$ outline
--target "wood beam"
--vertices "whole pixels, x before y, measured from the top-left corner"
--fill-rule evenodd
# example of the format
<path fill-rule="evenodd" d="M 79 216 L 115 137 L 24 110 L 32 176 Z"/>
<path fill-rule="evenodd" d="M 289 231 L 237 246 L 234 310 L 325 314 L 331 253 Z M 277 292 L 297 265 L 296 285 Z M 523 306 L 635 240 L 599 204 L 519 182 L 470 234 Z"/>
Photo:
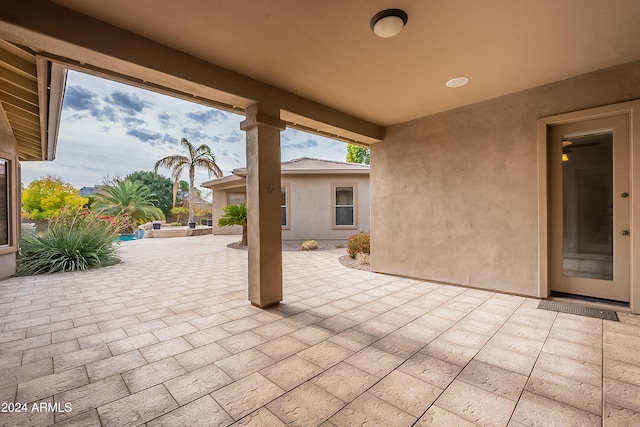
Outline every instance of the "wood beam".
<path fill-rule="evenodd" d="M 10 70 L 10 69 L 0 66 L 0 80 L 13 85 L 19 87 L 34 94 L 37 94 L 38 88 L 36 82 Z"/>
<path fill-rule="evenodd" d="M 13 123 L 18 123 L 28 127 L 32 127 L 35 129 L 39 129 L 39 125 L 38 116 L 24 112 L 9 105 L 4 105 L 5 111 L 9 120 Z"/>
<path fill-rule="evenodd" d="M 0 63 L 4 64 L 5 68 L 11 68 L 11 69 L 27 78 L 31 78 L 35 81 L 37 77 L 37 72 L 35 64 L 25 60 L 4 50 L 0 50 Z"/>
<path fill-rule="evenodd" d="M 38 149 L 36 148 L 31 148 L 33 147 L 20 142 L 22 141 L 17 140 L 17 151 L 20 153 L 24 153 L 28 155 L 34 160 L 42 160 L 42 158 L 41 153 L 38 153 Z"/>
<path fill-rule="evenodd" d="M 35 106 L 39 105 L 38 95 L 32 93 L 25 90 L 20 87 L 0 82 L 0 92 L 10 95 L 23 101 Z"/>
<path fill-rule="evenodd" d="M 15 108 L 34 115 L 39 117 L 39 106 L 31 104 L 21 99 L 9 94 L 0 91 L 0 100 L 5 106 L 11 106 Z"/>
<path fill-rule="evenodd" d="M 42 160 L 38 157 L 32 154 L 22 151 L 19 148 L 17 151 L 19 161 L 39 161 Z"/>
<path fill-rule="evenodd" d="M 12 123 L 10 122 L 9 118 L 6 113 L 1 104 L 0 105 L 0 133 L 5 134 L 12 135 L 13 133 Z"/>
<path fill-rule="evenodd" d="M 14 131 L 18 131 L 24 134 L 27 134 L 35 138 L 39 138 L 40 137 L 40 133 L 39 129 L 35 129 L 30 127 L 23 126 L 22 124 L 11 122 L 11 126 Z"/>
<path fill-rule="evenodd" d="M 25 46 L 23 46 L 6 41 L 0 39 L 0 49 L 7 51 L 29 62 L 33 63 L 33 59 L 35 56 L 35 52 L 29 48 Z"/>
<path fill-rule="evenodd" d="M 39 106 L 40 112 L 39 116 L 40 124 L 40 148 L 45 158 L 48 151 L 47 130 L 49 107 L 49 63 L 44 57 L 36 57 L 36 64 L 38 79 L 38 96 L 36 97 L 39 102 Z"/>
<path fill-rule="evenodd" d="M 31 134 L 22 131 L 14 127 L 13 132 L 16 138 L 25 141 L 35 144 L 39 147 L 40 145 L 40 141 L 39 136 L 35 136 Z"/>

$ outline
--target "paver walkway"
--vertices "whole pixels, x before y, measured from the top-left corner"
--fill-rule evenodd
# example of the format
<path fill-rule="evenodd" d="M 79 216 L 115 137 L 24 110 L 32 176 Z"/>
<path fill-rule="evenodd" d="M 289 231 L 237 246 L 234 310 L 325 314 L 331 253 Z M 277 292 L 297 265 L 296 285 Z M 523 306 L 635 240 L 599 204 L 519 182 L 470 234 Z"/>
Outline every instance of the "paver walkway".
<path fill-rule="evenodd" d="M 238 237 L 205 236 L 169 239 L 151 239 L 122 243 L 123 264 L 99 270 L 58 275 L 0 280 L 0 401 L 26 404 L 26 412 L 0 412 L 0 425 L 67 426 L 224 426 L 233 424 L 249 426 L 464 425 L 516 426 L 525 425 L 640 425 L 640 317 L 622 313 L 620 323 L 537 310 L 537 300 L 347 269 L 336 262 L 342 251 L 284 253 L 284 303 L 274 309 L 260 310 L 247 303 L 246 252 L 225 248 Z"/>

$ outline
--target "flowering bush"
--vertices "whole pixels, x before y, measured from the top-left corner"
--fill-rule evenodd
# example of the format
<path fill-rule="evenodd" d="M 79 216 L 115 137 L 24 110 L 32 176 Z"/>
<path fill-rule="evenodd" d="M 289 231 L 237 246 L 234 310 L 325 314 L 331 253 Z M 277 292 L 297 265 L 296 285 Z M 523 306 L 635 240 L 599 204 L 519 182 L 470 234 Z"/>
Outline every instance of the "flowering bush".
<path fill-rule="evenodd" d="M 17 274 L 22 275 L 31 275 L 80 270 L 113 264 L 118 262 L 114 240 L 122 230 L 131 225 L 129 219 L 124 216 L 120 218 L 106 215 L 97 215 L 86 207 L 63 207 L 50 222 L 49 229 L 44 232 L 33 235 L 26 235 L 21 238 L 20 249 L 17 260 Z"/>
<path fill-rule="evenodd" d="M 358 253 L 370 254 L 370 234 L 360 233 L 351 235 L 347 243 L 347 251 L 350 257 L 355 259 Z"/>
<path fill-rule="evenodd" d="M 98 214 L 86 207 L 80 206 L 67 206 L 62 208 L 54 217 L 50 223 L 50 227 L 76 228 L 80 229 L 95 228 L 101 229 L 106 233 L 112 233 L 116 235 L 127 231 L 127 228 L 131 227 L 131 221 L 127 213 L 119 216 L 105 215 Z"/>

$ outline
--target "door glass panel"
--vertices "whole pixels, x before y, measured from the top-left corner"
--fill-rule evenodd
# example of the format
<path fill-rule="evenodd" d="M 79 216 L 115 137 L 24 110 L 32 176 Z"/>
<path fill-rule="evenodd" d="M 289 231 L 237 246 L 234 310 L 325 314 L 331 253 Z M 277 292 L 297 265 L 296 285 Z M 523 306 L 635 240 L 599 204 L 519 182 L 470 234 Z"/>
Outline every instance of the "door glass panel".
<path fill-rule="evenodd" d="M 604 280 L 613 280 L 613 132 L 575 137 L 564 137 L 562 143 L 563 227 L 563 275 Z"/>

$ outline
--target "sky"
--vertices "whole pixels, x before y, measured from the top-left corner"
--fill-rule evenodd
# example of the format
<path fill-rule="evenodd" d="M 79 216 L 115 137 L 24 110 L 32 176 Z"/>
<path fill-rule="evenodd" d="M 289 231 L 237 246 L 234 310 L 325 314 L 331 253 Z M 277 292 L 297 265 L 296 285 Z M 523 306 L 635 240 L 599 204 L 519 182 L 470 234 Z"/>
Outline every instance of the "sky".
<path fill-rule="evenodd" d="M 78 188 L 101 184 L 105 177 L 123 177 L 134 171 L 151 171 L 156 161 L 168 155 L 183 154 L 179 144 L 180 138 L 185 137 L 195 145 L 206 144 L 210 146 L 218 164 L 226 177 L 235 168 L 245 167 L 245 133 L 239 129 L 244 116 L 219 110 L 78 72 L 69 70 L 64 98 L 55 160 L 51 162 L 22 162 L 22 182 L 25 187 L 32 181 L 44 176 L 56 176 Z M 281 132 L 281 156 L 283 161 L 306 157 L 344 161 L 346 156 L 346 143 L 292 129 Z M 210 179 L 206 172 L 196 172 L 196 186 Z M 169 178 L 170 171 L 162 168 L 159 172 Z M 188 180 L 186 172 L 181 179 Z"/>

